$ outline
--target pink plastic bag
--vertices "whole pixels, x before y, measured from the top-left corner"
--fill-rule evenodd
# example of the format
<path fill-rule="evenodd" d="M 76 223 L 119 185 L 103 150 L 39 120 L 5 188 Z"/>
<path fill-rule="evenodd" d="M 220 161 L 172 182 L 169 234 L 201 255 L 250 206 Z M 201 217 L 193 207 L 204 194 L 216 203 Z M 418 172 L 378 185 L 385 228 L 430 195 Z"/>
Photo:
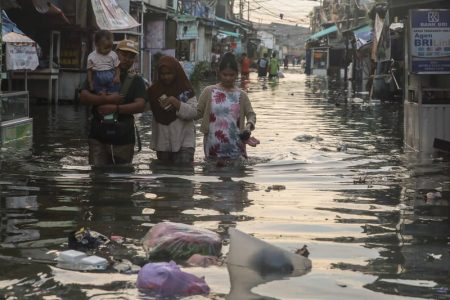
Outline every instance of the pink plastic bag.
<path fill-rule="evenodd" d="M 143 239 L 143 245 L 148 254 L 149 258 L 156 260 L 166 260 L 185 261 L 195 254 L 199 254 L 207 256 L 220 256 L 222 244 L 220 236 L 216 233 L 208 230 L 184 224 L 168 222 L 163 222 L 153 226 Z"/>
<path fill-rule="evenodd" d="M 205 268 L 214 265 L 220 265 L 221 262 L 219 261 L 218 257 L 212 256 L 205 256 L 198 254 L 194 254 L 186 261 L 187 265 L 195 267 L 201 267 Z"/>
<path fill-rule="evenodd" d="M 179 266 L 174 262 L 172 261 L 169 263 L 164 262 L 160 263 L 150 263 L 145 265 L 139 272 L 137 280 L 137 288 L 143 290 L 148 291 L 162 297 L 166 297 L 200 295 L 209 295 L 210 289 L 203 278 L 199 278 L 194 275 L 181 271 Z"/>

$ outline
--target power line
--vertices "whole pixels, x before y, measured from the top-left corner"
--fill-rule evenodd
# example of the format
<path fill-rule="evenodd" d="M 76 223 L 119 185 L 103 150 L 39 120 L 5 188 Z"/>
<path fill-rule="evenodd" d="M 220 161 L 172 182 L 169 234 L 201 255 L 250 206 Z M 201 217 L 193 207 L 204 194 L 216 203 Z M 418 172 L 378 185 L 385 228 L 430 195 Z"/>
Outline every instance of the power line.
<path fill-rule="evenodd" d="M 267 16 L 276 19 L 280 20 L 280 14 L 284 14 L 283 15 L 282 21 L 285 22 L 297 24 L 305 24 L 310 23 L 306 15 L 302 18 L 298 18 L 292 17 L 292 13 L 304 13 L 304 10 L 298 10 L 298 7 L 299 6 L 295 6 L 297 9 L 293 11 L 294 6 L 290 5 L 283 3 L 283 7 L 288 7 L 288 10 L 280 10 L 280 13 L 276 13 L 271 9 L 266 6 L 265 7 L 265 3 L 272 3 L 275 1 L 261 0 L 251 0 L 251 8 L 258 11 L 254 13 L 260 16 Z M 277 4 L 280 2 L 276 0 Z"/>

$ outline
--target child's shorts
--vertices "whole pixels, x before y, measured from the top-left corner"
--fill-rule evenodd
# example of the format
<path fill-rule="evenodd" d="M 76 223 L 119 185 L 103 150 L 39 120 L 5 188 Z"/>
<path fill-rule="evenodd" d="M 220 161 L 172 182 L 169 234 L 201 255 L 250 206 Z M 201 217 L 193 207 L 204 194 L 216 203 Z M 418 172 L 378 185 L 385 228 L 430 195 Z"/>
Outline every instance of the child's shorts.
<path fill-rule="evenodd" d="M 111 94 L 112 93 L 119 93 L 120 91 L 120 84 L 116 83 L 113 82 L 115 74 L 115 70 L 113 69 L 114 70 L 98 71 L 94 71 L 93 82 L 94 92 L 97 94 L 104 92 L 103 93 Z"/>

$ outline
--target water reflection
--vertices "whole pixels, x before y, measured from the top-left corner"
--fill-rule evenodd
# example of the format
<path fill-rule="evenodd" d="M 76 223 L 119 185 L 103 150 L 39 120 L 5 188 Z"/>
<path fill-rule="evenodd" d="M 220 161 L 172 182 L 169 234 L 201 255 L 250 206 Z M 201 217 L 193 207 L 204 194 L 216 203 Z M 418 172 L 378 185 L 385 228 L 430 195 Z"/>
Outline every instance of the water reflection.
<path fill-rule="evenodd" d="M 84 226 L 107 235 L 120 235 L 130 240 L 131 244 L 112 253 L 131 260 L 140 255 L 139 242 L 150 226 L 163 220 L 187 223 L 217 231 L 226 239 L 226 228 L 235 227 L 289 251 L 308 244 L 314 269 L 306 275 L 266 283 L 252 280 L 250 274 L 238 282 L 245 291 L 256 285 L 249 294 L 257 299 L 298 299 L 298 295 L 311 299 L 394 299 L 396 295 L 430 298 L 448 297 L 450 261 L 448 249 L 449 233 L 450 157 L 441 155 L 423 157 L 402 152 L 402 107 L 395 103 L 373 104 L 349 100 L 343 83 L 296 73 L 295 69 L 286 72 L 286 78 L 275 83 L 254 78 L 242 85 L 248 91 L 258 118 L 256 134 L 262 145 L 249 150 L 250 162 L 237 168 L 221 168 L 203 163 L 202 136 L 197 137 L 196 165 L 182 168 L 161 165 L 153 161 L 154 153 L 149 150 L 150 117 L 147 113 L 138 118 L 144 147 L 136 156 L 134 164 L 128 168 L 91 169 L 87 164 L 86 126 L 88 109 L 84 107 L 33 105 L 32 112 L 35 121 L 34 144 L 32 151 L 10 151 L 3 149 L 0 153 L 0 294 L 18 298 L 56 296 L 77 299 L 110 297 L 135 299 L 134 278 L 111 273 L 103 274 L 76 273 L 52 268 L 52 251 L 64 249 L 68 232 Z M 224 298 L 229 289 L 227 269 L 223 267 L 191 271 L 213 283 L 212 298 Z M 442 198 L 431 201 L 424 201 L 428 192 L 442 193 Z M 273 184 L 285 185 L 286 189 L 279 191 L 265 191 Z"/>

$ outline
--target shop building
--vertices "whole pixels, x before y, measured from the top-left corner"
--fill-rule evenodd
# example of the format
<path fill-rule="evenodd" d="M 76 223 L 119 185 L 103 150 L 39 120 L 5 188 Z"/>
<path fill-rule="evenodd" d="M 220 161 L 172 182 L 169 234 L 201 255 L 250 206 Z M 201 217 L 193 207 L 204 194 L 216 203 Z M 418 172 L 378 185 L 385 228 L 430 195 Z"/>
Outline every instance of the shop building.
<path fill-rule="evenodd" d="M 50 1 L 37 0 L 32 2 L 25 0 L 17 0 L 20 8 L 7 11 L 12 20 L 31 38 L 39 45 L 39 67 L 34 71 L 28 73 L 28 89 L 31 97 L 51 101 L 67 100 L 72 101 L 77 98 L 77 93 L 81 84 L 86 79 L 86 63 L 88 54 L 94 49 L 93 36 L 98 29 L 110 30 L 114 33 L 116 41 L 125 38 L 133 39 L 139 42 L 140 34 L 140 23 L 128 13 L 132 10 L 137 13 L 142 13 L 138 6 L 132 5 L 131 1 L 122 1 L 118 2 L 111 0 L 80 0 L 70 1 L 54 0 Z M 23 74 L 13 74 L 14 84 L 19 88 L 23 81 Z"/>

